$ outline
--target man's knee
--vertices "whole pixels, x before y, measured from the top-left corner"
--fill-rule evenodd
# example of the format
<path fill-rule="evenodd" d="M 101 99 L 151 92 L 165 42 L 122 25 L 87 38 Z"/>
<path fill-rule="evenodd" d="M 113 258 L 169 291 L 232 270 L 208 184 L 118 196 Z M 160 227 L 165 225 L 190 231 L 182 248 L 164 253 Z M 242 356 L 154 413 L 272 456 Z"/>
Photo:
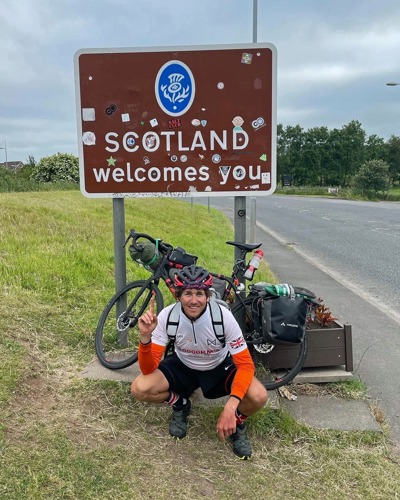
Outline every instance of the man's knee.
<path fill-rule="evenodd" d="M 133 381 L 131 385 L 131 393 L 138 401 L 161 402 L 163 401 L 162 397 L 166 396 L 166 392 L 169 388 L 169 383 L 161 371 L 157 370 L 147 375 L 138 375 Z"/>
<path fill-rule="evenodd" d="M 250 402 L 253 407 L 258 409 L 263 407 L 266 403 L 268 399 L 268 394 L 266 389 L 262 383 L 256 379 L 254 379 L 254 384 L 253 382 L 247 394 Z"/>
<path fill-rule="evenodd" d="M 265 405 L 268 399 L 268 393 L 266 389 L 263 385 L 260 384 L 260 386 L 257 391 L 255 398 L 256 398 L 256 402 L 259 407 L 261 407 Z"/>
<path fill-rule="evenodd" d="M 133 397 L 139 401 L 143 401 L 146 399 L 148 388 L 144 378 L 143 375 L 139 375 L 138 377 L 134 379 L 131 385 L 131 393 Z"/>

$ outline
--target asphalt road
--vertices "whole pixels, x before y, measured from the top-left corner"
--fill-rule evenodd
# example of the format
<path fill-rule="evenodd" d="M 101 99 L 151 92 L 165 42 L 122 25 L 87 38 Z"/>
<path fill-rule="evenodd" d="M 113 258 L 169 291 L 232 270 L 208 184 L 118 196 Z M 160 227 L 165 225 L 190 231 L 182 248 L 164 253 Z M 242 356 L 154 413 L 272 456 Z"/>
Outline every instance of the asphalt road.
<path fill-rule="evenodd" d="M 378 305 L 394 318 L 400 320 L 400 203 L 347 201 L 338 199 L 272 195 L 264 197 L 257 197 L 257 222 L 282 242 L 290 245 L 320 268 L 368 301 Z M 220 207 L 233 211 L 234 198 L 211 198 L 211 206 Z M 269 248 L 264 248 L 266 255 Z"/>
<path fill-rule="evenodd" d="M 400 230 L 400 204 L 355 202 L 332 199 L 274 196 L 257 199 L 257 217 L 256 242 L 262 242 L 266 260 L 280 281 L 309 288 L 322 298 L 337 319 L 352 325 L 353 341 L 354 376 L 359 377 L 368 385 L 371 401 L 382 409 L 387 419 L 392 439 L 400 448 L 400 400 L 399 393 L 400 371 L 400 316 L 397 311 L 399 300 L 399 284 L 398 264 L 400 260 L 399 244 Z M 210 198 L 211 206 L 219 209 L 234 220 L 234 199 L 222 198 Z M 195 203 L 207 204 L 207 199 L 197 198 Z"/>

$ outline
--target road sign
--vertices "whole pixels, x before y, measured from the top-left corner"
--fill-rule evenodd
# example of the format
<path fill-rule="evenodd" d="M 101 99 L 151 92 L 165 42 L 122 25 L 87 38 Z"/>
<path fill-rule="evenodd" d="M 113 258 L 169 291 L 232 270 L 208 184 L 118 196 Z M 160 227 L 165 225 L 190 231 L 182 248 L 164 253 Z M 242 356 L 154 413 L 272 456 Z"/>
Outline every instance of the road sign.
<path fill-rule="evenodd" d="M 276 183 L 276 49 L 272 44 L 246 44 L 196 47 L 105 49 L 81 49 L 74 55 L 81 190 L 86 197 L 159 196 L 265 195 L 274 193 Z"/>

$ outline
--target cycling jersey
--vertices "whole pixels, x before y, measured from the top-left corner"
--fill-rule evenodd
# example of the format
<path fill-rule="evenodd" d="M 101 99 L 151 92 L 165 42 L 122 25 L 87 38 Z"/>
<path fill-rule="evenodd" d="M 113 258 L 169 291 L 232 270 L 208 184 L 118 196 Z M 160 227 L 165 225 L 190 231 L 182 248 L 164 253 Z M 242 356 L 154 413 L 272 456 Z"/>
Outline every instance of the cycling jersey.
<path fill-rule="evenodd" d="M 225 346 L 217 339 L 213 327 L 210 311 L 207 307 L 203 314 L 195 320 L 191 320 L 181 311 L 175 342 L 175 351 L 180 360 L 191 369 L 201 371 L 211 370 L 223 362 L 229 351 L 237 368 L 237 372 L 232 385 L 231 394 L 241 398 L 245 395 L 254 375 L 254 365 L 239 325 L 229 310 L 221 307 L 225 334 Z M 155 370 L 160 362 L 169 340 L 166 328 L 168 316 L 173 304 L 162 310 L 158 316 L 158 324 L 152 334 L 152 344 L 139 346 L 139 362 L 142 373 L 147 374 Z"/>

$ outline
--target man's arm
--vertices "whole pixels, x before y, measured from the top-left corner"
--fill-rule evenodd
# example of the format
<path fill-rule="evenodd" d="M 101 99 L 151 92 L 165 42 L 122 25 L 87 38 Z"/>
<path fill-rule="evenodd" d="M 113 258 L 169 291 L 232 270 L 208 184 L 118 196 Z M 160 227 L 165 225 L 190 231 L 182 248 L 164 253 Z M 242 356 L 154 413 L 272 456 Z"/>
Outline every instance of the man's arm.
<path fill-rule="evenodd" d="M 145 375 L 153 372 L 158 366 L 165 350 L 165 346 L 162 346 L 152 343 L 151 337 L 152 333 L 158 324 L 157 316 L 154 311 L 154 299 L 153 296 L 150 300 L 150 308 L 138 319 L 138 326 L 140 334 L 140 340 L 138 352 L 138 359 L 141 372 Z"/>
<path fill-rule="evenodd" d="M 158 366 L 162 358 L 165 351 L 165 346 L 153 344 L 150 339 L 150 343 L 144 345 L 140 342 L 138 353 L 138 360 L 140 369 L 143 374 L 147 375 L 153 372 Z"/>
<path fill-rule="evenodd" d="M 233 380 L 231 390 L 231 395 L 236 397 L 239 401 L 243 398 L 247 391 L 253 378 L 255 373 L 255 369 L 253 360 L 247 347 L 246 349 L 237 354 L 232 354 L 232 358 L 237 368 L 237 371 Z"/>
<path fill-rule="evenodd" d="M 255 367 L 249 351 L 247 348 L 238 354 L 233 354 L 232 357 L 237 369 L 234 379 L 232 383 L 231 392 L 230 396 L 223 409 L 217 423 L 217 431 L 220 438 L 224 439 L 232 434 L 236 431 L 236 411 L 242 399 L 245 395 L 254 377 Z"/>

